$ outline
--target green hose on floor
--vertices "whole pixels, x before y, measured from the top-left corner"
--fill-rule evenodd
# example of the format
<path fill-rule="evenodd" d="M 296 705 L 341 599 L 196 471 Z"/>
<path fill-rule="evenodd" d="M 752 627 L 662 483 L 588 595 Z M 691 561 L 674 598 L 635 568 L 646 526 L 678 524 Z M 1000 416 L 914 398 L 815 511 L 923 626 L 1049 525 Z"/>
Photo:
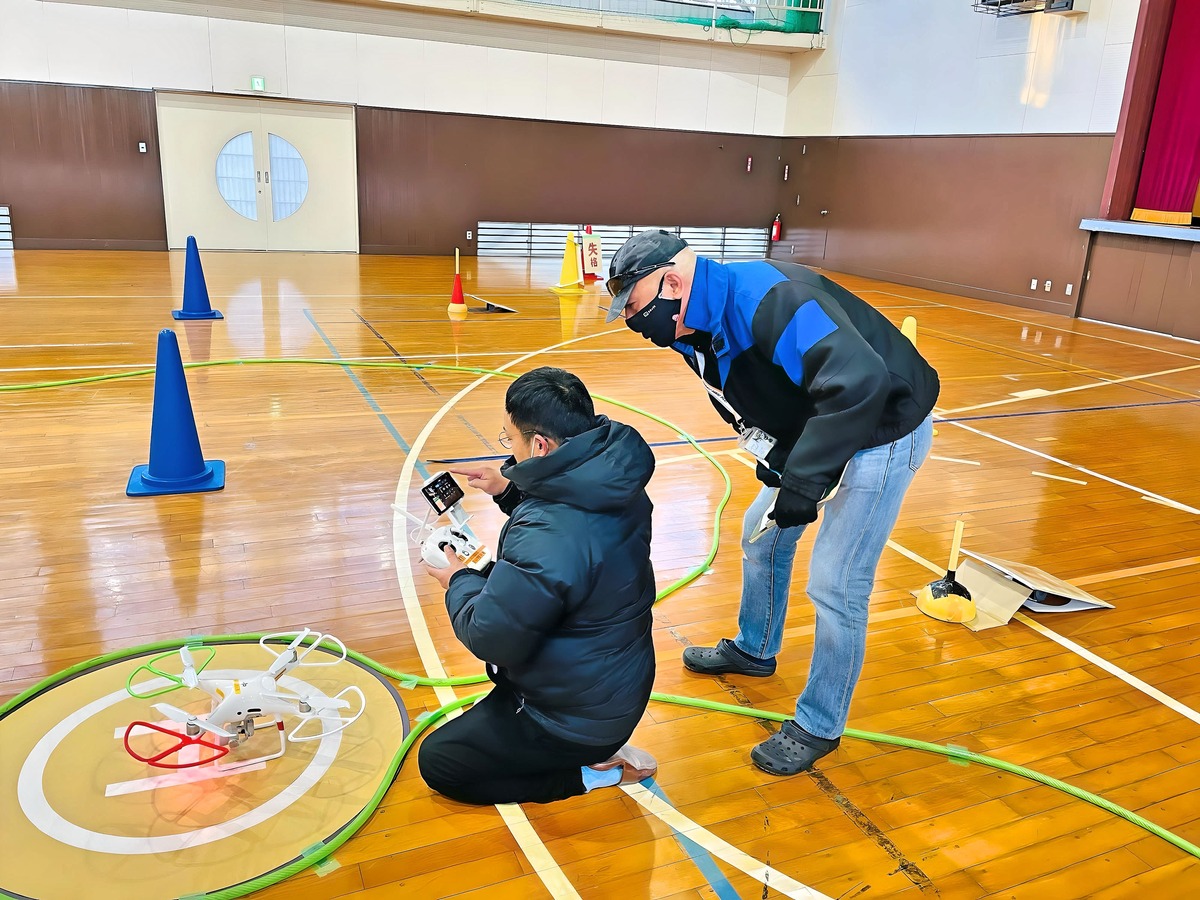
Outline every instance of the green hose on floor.
<path fill-rule="evenodd" d="M 329 857 L 365 823 L 383 798 L 411 748 L 423 731 L 445 716 L 482 698 L 482 693 L 456 700 L 417 720 L 389 764 L 387 776 L 365 808 L 330 839 L 308 850 L 301 859 L 256 879 L 204 895 L 215 900 L 232 900 L 282 881 Z M 1087 802 L 1120 817 L 1200 859 L 1200 848 L 1162 827 L 1095 794 L 1030 769 L 960 748 L 849 728 L 844 733 L 845 737 L 940 754 L 960 763 L 976 763 L 1035 781 Z M 678 433 L 720 472 L 725 484 L 725 492 L 714 514 L 713 538 L 706 560 L 657 594 L 658 602 L 685 586 L 707 570 L 719 549 L 720 517 L 732 493 L 732 481 L 721 463 L 681 429 L 662 418 L 623 402 L 593 394 L 594 398 L 656 421 Z M 249 365 L 312 365 L 442 371 L 516 378 L 518 374 L 473 367 L 398 362 L 315 359 L 249 359 L 188 363 L 185 368 Z M 90 668 L 157 651 L 178 648 L 180 640 L 164 641 L 107 654 L 76 665 L 51 676 L 0 705 L 0 719 L 40 693 Z M 356 652 L 348 650 L 348 656 L 385 677 L 398 681 L 402 687 L 427 686 L 462 686 L 486 683 L 485 675 L 435 679 L 398 672 Z M 654 692 L 651 700 L 711 711 L 782 722 L 792 718 L 786 714 Z M 127 372 L 47 382 L 0 386 L 1 393 L 69 386 L 153 375 L 154 368 Z M 262 634 L 244 634 L 187 639 L 201 643 L 258 640 Z"/>

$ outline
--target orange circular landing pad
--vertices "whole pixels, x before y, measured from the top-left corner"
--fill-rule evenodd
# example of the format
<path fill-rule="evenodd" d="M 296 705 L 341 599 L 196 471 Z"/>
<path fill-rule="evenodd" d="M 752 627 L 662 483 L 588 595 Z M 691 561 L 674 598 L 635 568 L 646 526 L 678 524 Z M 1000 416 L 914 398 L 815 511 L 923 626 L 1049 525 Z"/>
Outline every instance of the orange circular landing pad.
<path fill-rule="evenodd" d="M 126 690 L 127 678 L 146 661 L 163 653 L 161 647 L 115 660 L 107 658 L 25 700 L 0 720 L 0 892 L 40 900 L 116 900 L 199 897 L 221 891 L 232 897 L 265 884 L 248 884 L 311 855 L 377 800 L 390 781 L 389 767 L 409 729 L 408 719 L 396 689 L 371 669 L 319 647 L 308 659 L 335 664 L 297 667 L 277 681 L 289 692 L 331 697 L 351 684 L 362 690 L 366 700 L 363 716 L 340 732 L 328 735 L 320 721 L 307 723 L 318 739 L 286 745 L 282 757 L 237 768 L 234 763 L 268 754 L 280 747 L 275 722 L 264 718 L 252 737 L 220 762 L 229 772 L 210 765 L 174 770 L 155 768 L 131 758 L 121 741 L 131 721 L 170 725 L 152 705 L 162 701 L 199 716 L 208 714 L 212 701 L 198 689 L 180 688 L 148 700 L 133 699 Z M 200 677 L 234 679 L 263 673 L 275 658 L 253 641 L 218 640 L 204 644 L 215 652 Z M 151 731 L 131 735 L 130 745 L 146 757 L 171 745 L 171 739 Z M 171 682 L 142 671 L 134 680 L 141 693 L 171 686 Z M 167 659 L 158 665 L 177 674 L 181 666 Z M 286 730 L 291 732 L 299 720 L 285 717 Z M 179 756 L 202 753 L 200 748 L 187 748 Z"/>

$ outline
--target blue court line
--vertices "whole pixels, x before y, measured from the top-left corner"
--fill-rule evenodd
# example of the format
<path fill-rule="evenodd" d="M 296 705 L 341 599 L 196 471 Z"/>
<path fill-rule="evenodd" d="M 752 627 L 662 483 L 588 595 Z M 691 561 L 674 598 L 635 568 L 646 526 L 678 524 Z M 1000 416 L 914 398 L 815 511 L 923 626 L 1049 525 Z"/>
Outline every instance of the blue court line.
<path fill-rule="evenodd" d="M 985 414 L 974 416 L 950 417 L 935 417 L 937 421 L 952 422 L 961 422 L 1020 417 L 1025 417 L 1096 411 L 1105 411 L 1149 407 L 1196 404 L 1200 403 L 1200 399 L 1180 399 L 1176 400 L 1122 404 L 1105 405 L 1089 407 L 1005 413 Z"/>
<path fill-rule="evenodd" d="M 399 446 L 406 455 L 411 454 L 411 448 L 350 366 L 343 366 L 345 372 L 362 395 L 371 409 L 378 417 Z M 335 359 L 342 359 L 336 348 L 321 328 L 316 322 L 309 309 L 305 309 L 303 313 Z M 423 479 L 428 479 L 431 474 L 422 462 L 418 460 L 415 465 Z"/>
<path fill-rule="evenodd" d="M 509 454 L 503 455 L 492 455 L 429 459 L 430 462 L 455 464 L 469 462 L 504 460 L 508 458 Z M 651 448 L 690 445 L 692 442 L 681 440 L 649 443 Z M 715 437 L 695 440 L 699 444 L 735 441 L 737 436 Z"/>
<path fill-rule="evenodd" d="M 740 900 L 740 896 L 706 850 L 687 836 L 676 831 L 673 836 L 683 848 L 706 879 L 717 897 L 721 900 Z M 652 777 L 641 783 L 656 796 L 674 808 L 673 804 Z"/>

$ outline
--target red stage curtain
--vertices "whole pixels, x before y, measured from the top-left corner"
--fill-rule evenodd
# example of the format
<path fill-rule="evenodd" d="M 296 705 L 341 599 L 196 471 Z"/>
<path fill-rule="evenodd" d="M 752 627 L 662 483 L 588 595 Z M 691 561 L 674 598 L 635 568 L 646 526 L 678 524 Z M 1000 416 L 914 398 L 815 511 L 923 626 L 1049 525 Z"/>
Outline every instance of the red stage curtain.
<path fill-rule="evenodd" d="M 1175 5 L 1138 188 L 1133 220 L 1190 225 L 1200 179 L 1200 0 L 1180 0 Z"/>

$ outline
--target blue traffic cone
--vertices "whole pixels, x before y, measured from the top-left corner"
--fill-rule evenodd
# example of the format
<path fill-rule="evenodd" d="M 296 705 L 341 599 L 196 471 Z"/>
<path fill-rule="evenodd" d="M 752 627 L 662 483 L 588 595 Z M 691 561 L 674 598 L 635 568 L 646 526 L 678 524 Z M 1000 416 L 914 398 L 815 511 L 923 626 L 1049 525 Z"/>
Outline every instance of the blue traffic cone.
<path fill-rule="evenodd" d="M 186 383 L 177 337 L 171 329 L 159 332 L 155 375 L 149 464 L 134 467 L 125 492 L 130 496 L 154 496 L 168 494 L 214 491 L 223 489 L 225 481 L 225 462 L 218 460 L 204 461 Z"/>
<path fill-rule="evenodd" d="M 223 319 L 222 312 L 212 309 L 204 277 L 197 245 L 194 237 L 190 235 L 187 239 L 183 299 L 183 310 L 172 310 L 173 319 Z"/>

